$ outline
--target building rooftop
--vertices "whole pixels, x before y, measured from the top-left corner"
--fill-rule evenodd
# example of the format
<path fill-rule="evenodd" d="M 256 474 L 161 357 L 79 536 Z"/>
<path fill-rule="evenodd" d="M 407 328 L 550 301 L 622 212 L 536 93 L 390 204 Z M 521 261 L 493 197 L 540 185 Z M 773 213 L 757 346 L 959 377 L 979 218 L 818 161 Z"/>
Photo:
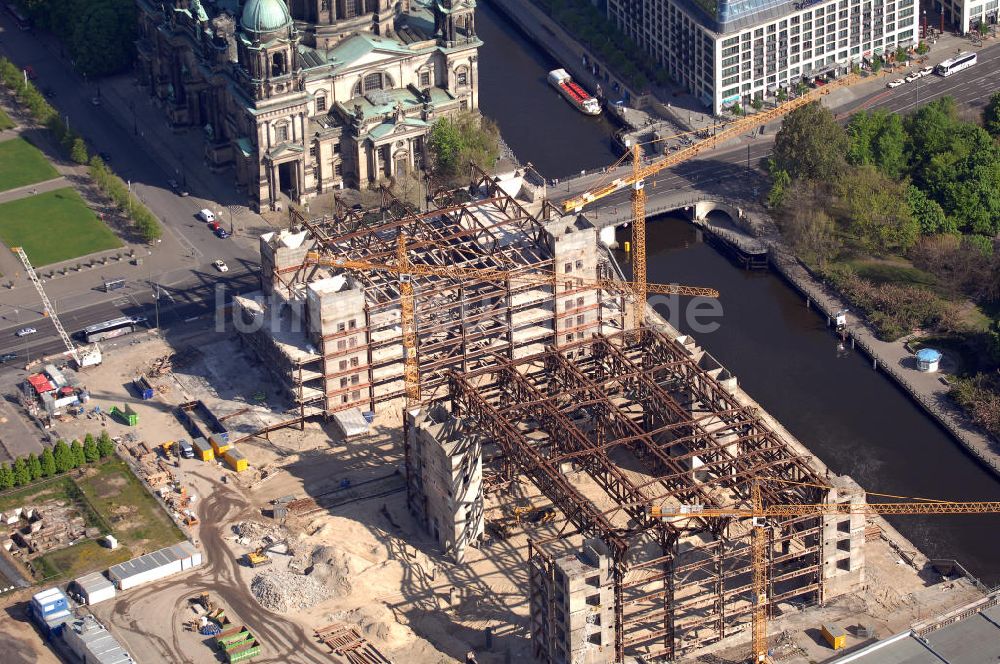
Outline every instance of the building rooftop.
<path fill-rule="evenodd" d="M 1000 593 L 994 593 L 993 596 L 958 609 L 916 629 L 882 640 L 844 657 L 834 660 L 833 664 L 980 664 L 1000 661 L 1000 602 Z M 971 615 L 961 616 L 971 611 Z"/>
<path fill-rule="evenodd" d="M 114 588 L 113 584 L 109 579 L 99 572 L 95 572 L 79 578 L 75 580 L 75 584 L 80 587 L 83 591 L 89 595 L 108 588 Z"/>
<path fill-rule="evenodd" d="M 148 571 L 169 563 L 191 557 L 198 553 L 194 546 L 188 542 L 184 541 L 172 546 L 161 549 L 131 560 L 112 566 L 108 571 L 111 578 L 125 579 Z"/>
<path fill-rule="evenodd" d="M 696 15 L 700 14 L 705 18 L 704 25 L 715 31 L 722 33 L 730 33 L 787 15 L 799 9 L 804 9 L 811 4 L 815 4 L 817 0 L 801 0 L 797 2 L 790 0 L 685 0 Z"/>
<path fill-rule="evenodd" d="M 308 338 L 304 321 L 293 313 L 291 307 L 279 306 L 269 302 L 267 297 L 259 290 L 251 293 L 234 297 L 234 304 L 255 318 L 255 323 L 271 337 L 277 349 L 295 364 L 313 361 L 319 359 L 320 355 Z"/>
<path fill-rule="evenodd" d="M 77 635 L 79 642 L 86 651 L 78 653 L 86 662 L 96 662 L 100 664 L 126 664 L 134 661 L 102 624 L 93 615 L 86 615 L 69 623 L 67 627 Z"/>

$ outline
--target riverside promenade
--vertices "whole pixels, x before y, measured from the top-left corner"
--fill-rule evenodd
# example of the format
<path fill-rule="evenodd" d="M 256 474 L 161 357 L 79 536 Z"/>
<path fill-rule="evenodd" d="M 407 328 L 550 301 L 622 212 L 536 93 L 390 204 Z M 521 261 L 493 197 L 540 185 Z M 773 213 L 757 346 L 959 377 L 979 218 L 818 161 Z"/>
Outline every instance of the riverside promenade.
<path fill-rule="evenodd" d="M 920 372 L 917 368 L 916 358 L 907 348 L 904 341 L 887 342 L 878 339 L 865 322 L 850 315 L 847 330 L 849 344 L 860 349 L 872 359 L 873 369 L 885 372 L 932 417 L 985 466 L 1000 477 L 1000 443 L 971 420 L 948 395 L 949 387 L 941 374 Z M 806 298 L 807 306 L 814 307 L 832 321 L 835 313 L 851 307 L 838 294 L 818 280 L 776 240 L 771 239 L 766 241 L 769 247 L 771 266 L 793 287 Z"/>

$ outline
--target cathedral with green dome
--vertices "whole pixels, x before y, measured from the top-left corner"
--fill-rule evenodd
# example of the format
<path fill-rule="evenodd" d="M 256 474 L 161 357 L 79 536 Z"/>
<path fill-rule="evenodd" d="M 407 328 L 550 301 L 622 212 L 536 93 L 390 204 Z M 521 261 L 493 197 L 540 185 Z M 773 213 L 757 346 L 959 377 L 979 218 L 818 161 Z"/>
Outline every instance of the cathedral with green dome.
<path fill-rule="evenodd" d="M 169 123 L 178 130 L 195 127 L 204 133 L 204 159 L 216 170 L 232 170 L 237 186 L 255 209 L 276 209 L 284 199 L 302 203 L 315 195 L 338 188 L 370 188 L 422 165 L 429 128 L 439 116 L 478 107 L 478 49 L 482 44 L 475 32 L 475 0 L 139 0 L 139 79 L 164 108 Z"/>

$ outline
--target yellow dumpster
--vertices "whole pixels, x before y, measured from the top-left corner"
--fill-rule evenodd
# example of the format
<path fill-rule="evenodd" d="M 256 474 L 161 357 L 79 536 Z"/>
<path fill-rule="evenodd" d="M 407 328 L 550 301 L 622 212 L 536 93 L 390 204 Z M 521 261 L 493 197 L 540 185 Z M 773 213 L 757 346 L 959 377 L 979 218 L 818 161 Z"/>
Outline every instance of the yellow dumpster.
<path fill-rule="evenodd" d="M 833 650 L 838 650 L 846 646 L 846 632 L 841 628 L 835 625 L 825 624 L 821 626 L 821 633 Z"/>
<path fill-rule="evenodd" d="M 241 452 L 235 448 L 231 448 L 222 456 L 230 468 L 237 472 L 242 472 L 247 469 L 248 465 L 246 457 Z"/>
<path fill-rule="evenodd" d="M 200 437 L 194 439 L 192 442 L 195 452 L 197 458 L 203 461 L 212 461 L 215 457 L 214 450 L 208 441 Z"/>

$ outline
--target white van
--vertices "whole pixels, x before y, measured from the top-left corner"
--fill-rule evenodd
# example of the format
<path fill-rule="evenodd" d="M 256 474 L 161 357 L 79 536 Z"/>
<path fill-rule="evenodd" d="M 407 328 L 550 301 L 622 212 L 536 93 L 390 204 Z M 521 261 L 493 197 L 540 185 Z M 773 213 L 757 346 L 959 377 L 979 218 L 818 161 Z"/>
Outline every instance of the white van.
<path fill-rule="evenodd" d="M 207 209 L 203 209 L 199 211 L 198 215 L 203 221 L 207 223 L 211 223 L 215 221 L 215 217 L 213 212 Z"/>
<path fill-rule="evenodd" d="M 178 440 L 178 446 L 181 457 L 187 459 L 194 459 L 194 450 L 192 445 L 188 441 L 184 440 Z"/>

